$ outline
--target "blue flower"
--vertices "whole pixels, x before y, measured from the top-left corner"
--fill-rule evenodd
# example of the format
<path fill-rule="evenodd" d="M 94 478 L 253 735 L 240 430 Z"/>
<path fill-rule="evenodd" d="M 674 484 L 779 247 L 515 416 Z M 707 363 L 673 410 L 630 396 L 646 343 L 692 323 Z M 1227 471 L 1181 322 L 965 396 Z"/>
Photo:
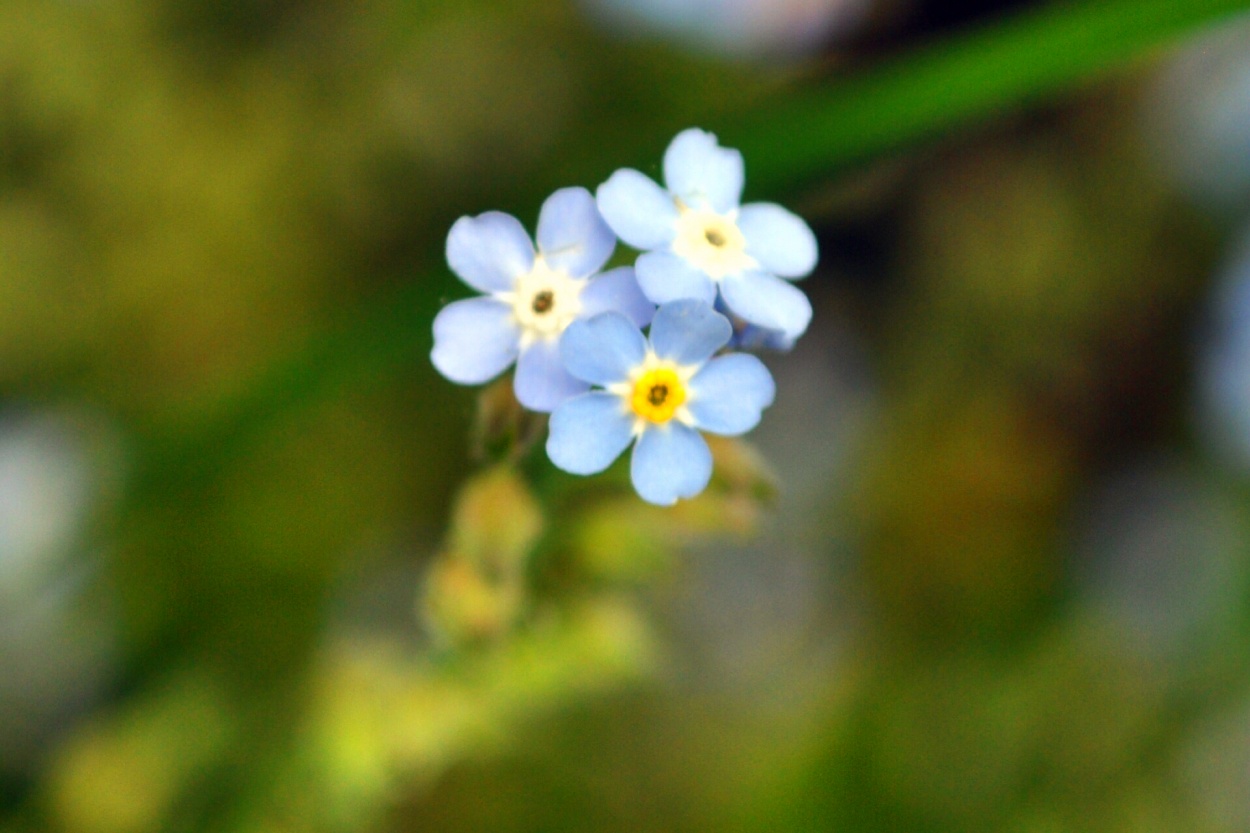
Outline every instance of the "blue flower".
<path fill-rule="evenodd" d="M 701 492 L 711 480 L 712 456 L 699 431 L 728 436 L 744 434 L 758 424 L 762 409 L 772 403 L 776 386 L 760 359 L 743 353 L 711 357 L 730 340 L 732 328 L 728 320 L 702 300 L 680 300 L 659 307 L 647 338 L 625 316 L 610 312 L 571 324 L 561 342 L 561 355 L 571 375 L 600 388 L 567 400 L 552 413 L 547 451 L 553 463 L 563 470 L 582 475 L 603 471 L 636 439 L 631 460 L 631 479 L 640 497 L 649 502 L 666 506 Z"/>
<path fill-rule="evenodd" d="M 568 397 L 584 392 L 590 386 L 566 372 L 560 360 L 558 342 L 566 327 L 574 320 L 614 309 L 640 327 L 648 324 L 655 308 L 641 293 L 632 267 L 617 268 L 595 276 L 614 251 L 616 240 L 604 222 L 589 191 L 578 187 L 557 190 L 542 205 L 537 230 L 537 252 L 519 220 L 502 212 L 490 212 L 458 219 L 449 232 L 445 254 L 453 272 L 484 296 L 453 302 L 440 311 L 433 322 L 434 342 L 431 359 L 437 370 L 450 380 L 464 385 L 486 382 L 516 363 L 514 387 L 518 401 L 529 409 L 546 413 Z"/>
<path fill-rule="evenodd" d="M 694 128 L 680 132 L 667 149 L 662 163 L 667 190 L 634 169 L 619 169 L 597 189 L 597 204 L 608 225 L 626 244 L 643 251 L 635 266 L 641 290 L 657 305 L 688 297 L 714 303 L 719 293 L 727 309 L 750 324 L 781 333 L 791 341 L 806 331 L 813 310 L 805 294 L 786 280 L 803 277 L 813 270 L 819 257 L 815 237 L 804 221 L 782 207 L 771 203 L 739 204 L 744 181 L 744 163 L 739 151 L 719 147 L 714 135 Z"/>

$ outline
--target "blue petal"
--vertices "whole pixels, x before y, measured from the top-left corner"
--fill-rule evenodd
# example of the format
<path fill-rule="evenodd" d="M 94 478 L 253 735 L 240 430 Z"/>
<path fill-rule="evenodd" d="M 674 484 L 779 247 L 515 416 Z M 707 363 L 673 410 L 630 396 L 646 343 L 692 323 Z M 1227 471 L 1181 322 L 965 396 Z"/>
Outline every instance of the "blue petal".
<path fill-rule="evenodd" d="M 511 291 L 517 278 L 532 269 L 534 255 L 532 243 L 520 222 L 510 215 L 492 211 L 473 217 L 462 217 L 454 223 L 449 233 L 446 246 L 446 255 L 450 268 L 468 285 L 484 293 Z"/>
<path fill-rule="evenodd" d="M 655 251 L 640 255 L 635 264 L 638 282 L 644 294 L 652 301 L 658 304 L 691 297 L 710 303 L 716 298 L 715 284 L 707 274 L 693 266 L 688 261 L 669 251 Z"/>
<path fill-rule="evenodd" d="M 670 422 L 662 426 L 650 426 L 643 432 L 634 449 L 631 461 L 631 479 L 639 495 L 648 502 L 661 505 L 671 505 L 679 499 L 692 497 L 704 490 L 710 480 L 713 464 L 712 456 L 706 443 L 697 431 L 677 422 Z"/>
<path fill-rule="evenodd" d="M 714 310 L 710 304 L 693 300 L 681 300 L 660 306 L 652 322 L 650 330 L 650 342 L 657 356 L 674 361 L 680 365 L 701 365 L 719 349 L 727 343 L 732 335 L 732 326 L 727 318 Z"/>
<path fill-rule="evenodd" d="M 713 358 L 689 382 L 690 395 L 687 404 L 699 429 L 726 436 L 736 436 L 754 428 L 760 419 L 762 409 L 772 404 L 775 394 L 775 384 L 769 372 L 762 362 L 754 356 L 740 353 Z"/>
<path fill-rule="evenodd" d="M 447 379 L 460 384 L 478 384 L 489 380 L 505 370 L 517 357 L 520 332 L 514 320 L 510 306 L 495 299 L 479 297 L 453 302 L 442 309 L 433 321 L 434 344 L 431 354 L 431 362 Z"/>
<path fill-rule="evenodd" d="M 655 305 L 645 297 L 638 284 L 634 268 L 628 267 L 619 267 L 591 279 L 580 294 L 583 317 L 589 317 L 602 312 L 615 311 L 624 315 L 640 328 L 649 325 L 655 311 Z"/>
<path fill-rule="evenodd" d="M 743 324 L 735 327 L 735 334 L 729 345 L 735 349 L 754 351 L 761 350 L 769 350 L 779 352 L 789 352 L 794 346 L 796 338 L 788 335 L 779 330 L 773 330 L 750 324 Z"/>
<path fill-rule="evenodd" d="M 727 316 L 730 320 L 734 333 L 728 345 L 729 349 L 752 351 L 763 349 L 784 352 L 788 352 L 793 348 L 795 339 L 778 330 L 772 330 L 748 323 L 743 319 L 737 316 L 726 306 L 722 297 L 718 297 L 714 307 L 716 311 Z"/>
<path fill-rule="evenodd" d="M 674 238 L 677 210 L 672 196 L 649 178 L 634 169 L 619 169 L 597 189 L 596 199 L 599 210 L 608 225 L 622 241 L 639 250 L 650 250 L 666 245 Z"/>
<path fill-rule="evenodd" d="M 709 207 L 723 215 L 738 206 L 744 182 L 744 163 L 741 153 L 736 150 L 719 147 L 714 135 L 692 127 L 680 133 L 670 144 L 665 153 L 663 165 L 665 181 L 670 191 L 690 206 L 696 208 Z"/>
<path fill-rule="evenodd" d="M 605 312 L 590 318 L 575 321 L 566 328 L 560 340 L 560 351 L 564 366 L 570 374 L 589 383 L 604 386 L 627 380 L 631 370 L 642 362 L 645 355 L 646 342 L 638 327 L 622 314 L 614 312 Z"/>
<path fill-rule="evenodd" d="M 550 418 L 550 431 L 546 447 L 548 455 L 554 465 L 571 473 L 584 475 L 597 473 L 607 468 L 629 444 L 632 438 L 633 417 L 619 396 L 601 391 L 593 391 L 568 400 L 556 409 Z"/>
<path fill-rule="evenodd" d="M 782 277 L 794 278 L 806 276 L 814 269 L 818 258 L 817 242 L 812 231 L 801 218 L 778 205 L 767 203 L 754 203 L 742 207 L 738 216 L 737 223 L 747 242 L 746 251 L 759 262 L 763 270 Z"/>
<path fill-rule="evenodd" d="M 514 388 L 518 402 L 528 409 L 539 412 L 549 412 L 564 401 L 587 390 L 589 386 L 568 374 L 560 359 L 558 341 L 554 339 L 548 340 L 543 339 L 533 343 L 520 353 L 514 383 Z"/>
<path fill-rule="evenodd" d="M 736 315 L 748 322 L 767 329 L 780 331 L 789 339 L 798 338 L 806 329 L 813 313 L 810 302 L 802 291 L 786 281 L 767 273 L 753 271 L 727 277 L 721 281 L 721 291 L 727 307 Z"/>
<path fill-rule="evenodd" d="M 556 191 L 544 202 L 540 214 L 537 231 L 538 247 L 548 265 L 575 278 L 586 277 L 600 270 L 615 249 L 616 238 L 599 213 L 593 196 L 585 188 L 571 187 Z"/>

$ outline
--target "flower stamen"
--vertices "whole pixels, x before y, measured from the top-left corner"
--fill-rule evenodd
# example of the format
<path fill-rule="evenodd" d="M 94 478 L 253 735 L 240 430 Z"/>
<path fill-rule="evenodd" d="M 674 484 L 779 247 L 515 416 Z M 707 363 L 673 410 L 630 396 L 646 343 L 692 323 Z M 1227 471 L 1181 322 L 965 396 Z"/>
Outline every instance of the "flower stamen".
<path fill-rule="evenodd" d="M 537 314 L 544 314 L 550 311 L 554 305 L 554 293 L 550 290 L 544 290 L 537 293 L 533 298 L 531 305 L 531 309 Z"/>
<path fill-rule="evenodd" d="M 675 368 L 659 367 L 648 370 L 640 375 L 633 384 L 632 395 L 630 401 L 631 408 L 637 416 L 652 423 L 663 424 L 671 420 L 687 398 L 686 387 Z"/>
<path fill-rule="evenodd" d="M 563 271 L 552 269 L 540 255 L 530 272 L 518 277 L 514 291 L 503 296 L 512 304 L 515 318 L 522 328 L 522 346 L 539 339 L 551 339 L 557 337 L 581 312 L 580 294 L 585 285 L 585 281 L 571 278 Z"/>

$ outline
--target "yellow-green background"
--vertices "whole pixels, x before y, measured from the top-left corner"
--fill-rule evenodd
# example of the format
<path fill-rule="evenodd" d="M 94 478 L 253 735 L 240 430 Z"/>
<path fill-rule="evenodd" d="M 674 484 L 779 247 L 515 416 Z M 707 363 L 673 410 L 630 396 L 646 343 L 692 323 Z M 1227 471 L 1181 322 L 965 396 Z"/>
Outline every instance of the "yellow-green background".
<path fill-rule="evenodd" d="M 1061 6 L 1000 30 L 995 14 L 938 28 L 923 5 L 881 11 L 853 46 L 778 64 L 733 62 L 595 28 L 567 2 L 6 1 L 0 4 L 0 403 L 8 426 L 51 420 L 82 466 L 89 497 L 41 574 L 0 594 L 11 740 L 0 774 L 0 831 L 776 831 L 1237 831 L 1250 824 L 1247 483 L 1194 427 L 1200 346 L 1218 263 L 1234 226 L 1181 198 L 1150 146 L 1149 102 L 1166 44 L 1195 21 L 1160 22 L 1159 34 L 1080 40 L 1082 26 L 1117 30 L 1130 5 Z M 823 262 L 805 284 L 817 313 L 795 354 L 769 357 L 781 393 L 755 440 L 776 478 L 777 495 L 759 505 L 755 462 L 723 447 L 721 479 L 707 498 L 669 513 L 644 508 L 615 480 L 574 482 L 533 457 L 498 483 L 471 451 L 477 392 L 443 381 L 428 363 L 431 319 L 441 304 L 468 294 L 441 261 L 445 231 L 458 215 L 498 208 L 532 226 L 542 197 L 563 184 L 593 186 L 624 164 L 655 174 L 665 142 L 690 124 L 716 130 L 747 153 L 747 198 L 783 200 L 818 230 Z M 522 615 L 486 640 L 449 647 L 431 634 L 429 565 L 529 523 Z M 452 515 L 457 490 L 483 470 L 487 491 Z M 1239 4 L 1204 0 L 1214 18 Z"/>

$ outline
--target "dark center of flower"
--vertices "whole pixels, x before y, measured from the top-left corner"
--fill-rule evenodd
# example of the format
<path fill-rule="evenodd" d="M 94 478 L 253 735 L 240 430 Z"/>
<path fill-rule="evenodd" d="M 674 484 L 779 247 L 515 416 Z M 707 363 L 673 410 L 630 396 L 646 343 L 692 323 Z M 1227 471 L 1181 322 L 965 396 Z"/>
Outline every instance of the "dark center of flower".
<path fill-rule="evenodd" d="M 709 244 L 715 247 L 720 247 L 725 245 L 726 241 L 724 236 L 717 229 L 709 228 L 704 231 L 704 237 Z"/>
<path fill-rule="evenodd" d="M 543 314 L 549 312 L 552 308 L 554 304 L 554 296 L 552 290 L 544 290 L 537 293 L 533 298 L 531 306 L 533 311 L 538 314 Z"/>
<path fill-rule="evenodd" d="M 635 381 L 629 404 L 635 415 L 654 424 L 663 424 L 674 418 L 687 398 L 687 393 L 683 383 L 675 368 L 660 366 L 642 373 Z"/>

